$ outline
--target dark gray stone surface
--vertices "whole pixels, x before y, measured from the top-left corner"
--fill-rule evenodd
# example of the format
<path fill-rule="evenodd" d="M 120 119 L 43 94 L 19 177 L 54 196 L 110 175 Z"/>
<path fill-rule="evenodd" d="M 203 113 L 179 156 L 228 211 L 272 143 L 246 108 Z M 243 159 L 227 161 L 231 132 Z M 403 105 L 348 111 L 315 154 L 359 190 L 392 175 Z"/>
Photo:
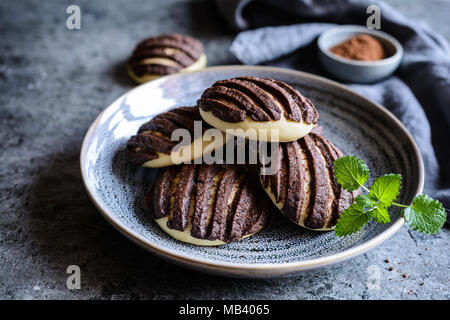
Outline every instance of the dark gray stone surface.
<path fill-rule="evenodd" d="M 298 278 L 260 281 L 220 278 L 191 271 L 166 263 L 134 245 L 115 230 L 100 216 L 84 191 L 79 171 L 79 151 L 84 134 L 99 112 L 123 93 L 134 86 L 124 71 L 123 62 L 137 41 L 150 35 L 166 32 L 185 32 L 200 38 L 205 43 L 210 65 L 237 63 L 227 50 L 233 38 L 209 2 L 163 1 L 75 1 L 82 8 L 82 30 L 68 31 L 65 26 L 67 3 L 51 1 L 0 1 L 0 295 L 1 299 L 171 299 L 255 299 L 449 299 L 449 267 L 450 231 L 448 226 L 435 236 L 424 236 L 404 227 L 392 238 L 364 255 L 343 264 L 304 274 Z M 391 1 L 392 5 L 412 17 L 426 21 L 449 39 L 450 33 L 446 15 L 450 9 L 450 1 L 435 0 Z M 81 290 L 68 290 L 66 286 L 66 267 L 73 264 L 81 266 Z M 380 288 L 373 288 L 368 284 L 369 276 L 378 268 L 380 277 Z"/>

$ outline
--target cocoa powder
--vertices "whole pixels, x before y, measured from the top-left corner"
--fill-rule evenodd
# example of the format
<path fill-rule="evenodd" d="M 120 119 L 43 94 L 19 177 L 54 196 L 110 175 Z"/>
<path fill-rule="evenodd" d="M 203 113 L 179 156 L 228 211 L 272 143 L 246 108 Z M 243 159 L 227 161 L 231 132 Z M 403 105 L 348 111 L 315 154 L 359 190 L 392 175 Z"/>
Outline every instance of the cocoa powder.
<path fill-rule="evenodd" d="M 349 39 L 331 48 L 330 51 L 337 55 L 351 60 L 372 61 L 384 59 L 387 57 L 386 53 L 382 45 L 379 40 L 372 36 L 365 34 L 360 34 Z"/>

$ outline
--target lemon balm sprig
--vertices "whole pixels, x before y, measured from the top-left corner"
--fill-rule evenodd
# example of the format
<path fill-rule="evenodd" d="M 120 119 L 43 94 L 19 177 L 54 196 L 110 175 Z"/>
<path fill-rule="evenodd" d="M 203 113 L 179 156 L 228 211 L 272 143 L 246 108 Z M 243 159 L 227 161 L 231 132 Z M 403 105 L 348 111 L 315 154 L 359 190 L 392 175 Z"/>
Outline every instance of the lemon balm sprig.
<path fill-rule="evenodd" d="M 379 223 L 387 223 L 391 222 L 388 210 L 391 206 L 396 206 L 403 209 L 403 215 L 406 221 L 412 229 L 423 233 L 434 234 L 440 230 L 446 221 L 446 213 L 443 207 L 442 203 L 429 197 L 424 194 L 417 195 L 413 200 L 411 205 L 402 204 L 395 201 L 400 192 L 402 176 L 398 174 L 388 174 L 378 177 L 369 189 L 363 184 L 368 180 L 370 173 L 368 166 L 359 158 L 355 156 L 345 156 L 334 161 L 334 172 L 338 183 L 345 189 L 351 192 L 359 188 L 364 190 L 368 193 L 356 197 L 354 203 L 344 210 L 336 225 L 335 231 L 337 236 L 345 236 L 356 232 L 372 219 Z"/>

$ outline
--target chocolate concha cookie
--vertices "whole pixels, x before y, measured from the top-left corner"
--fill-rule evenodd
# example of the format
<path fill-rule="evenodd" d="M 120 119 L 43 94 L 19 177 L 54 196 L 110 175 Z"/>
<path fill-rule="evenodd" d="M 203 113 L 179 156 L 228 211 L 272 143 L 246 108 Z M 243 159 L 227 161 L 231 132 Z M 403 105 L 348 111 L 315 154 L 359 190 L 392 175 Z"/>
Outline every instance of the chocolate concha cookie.
<path fill-rule="evenodd" d="M 145 199 L 146 208 L 161 228 L 175 239 L 192 244 L 206 246 L 217 246 L 246 238 L 261 230 L 267 223 L 271 215 L 271 203 L 258 183 L 247 174 L 241 167 L 235 166 L 183 164 L 185 165 L 168 168 L 162 175 L 153 187 L 148 188 Z"/>
<path fill-rule="evenodd" d="M 333 163 L 336 159 L 345 155 L 328 140 L 319 134 L 312 132 L 303 138 L 293 142 L 279 144 L 278 156 L 274 157 L 276 173 L 271 175 L 260 175 L 260 179 L 265 190 L 275 205 L 292 221 L 306 228 L 321 231 L 333 230 L 341 214 L 353 201 L 355 197 L 361 193 L 360 189 L 353 192 L 349 192 L 343 189 L 337 182 L 334 174 Z"/>
<path fill-rule="evenodd" d="M 245 135 L 244 131 L 251 129 L 257 134 L 253 137 L 245 136 L 253 140 L 290 142 L 298 139 L 308 134 L 318 120 L 319 115 L 312 102 L 286 83 L 272 79 L 244 76 L 216 82 L 203 93 L 197 104 L 200 108 L 200 113 L 203 119 L 212 126 L 225 132 L 228 128 L 238 130 L 233 134 L 241 136 Z M 273 132 L 279 133 L 274 135 Z"/>
<path fill-rule="evenodd" d="M 209 137 L 204 137 L 208 134 L 204 132 L 211 127 L 207 124 L 203 122 L 200 116 L 198 107 L 194 106 L 192 107 L 179 107 L 164 113 L 158 115 L 141 126 L 136 134 L 129 139 L 127 145 L 127 153 L 129 158 L 132 163 L 138 166 L 151 167 L 163 167 L 188 162 L 194 159 L 200 158 L 203 154 L 222 147 L 226 141 L 224 133 L 221 140 Z M 172 133 L 177 129 L 184 129 L 188 130 L 191 139 L 191 143 L 186 143 L 180 147 L 174 148 L 180 142 L 171 140 Z M 194 126 L 196 120 L 202 122 L 203 135 L 199 137 L 195 137 Z"/>
<path fill-rule="evenodd" d="M 178 34 L 169 34 L 148 38 L 137 45 L 128 61 L 128 71 L 131 77 L 138 83 L 143 83 L 165 75 L 176 73 L 182 71 L 194 71 L 206 67 L 206 58 L 202 43 L 198 40 L 191 37 Z"/>

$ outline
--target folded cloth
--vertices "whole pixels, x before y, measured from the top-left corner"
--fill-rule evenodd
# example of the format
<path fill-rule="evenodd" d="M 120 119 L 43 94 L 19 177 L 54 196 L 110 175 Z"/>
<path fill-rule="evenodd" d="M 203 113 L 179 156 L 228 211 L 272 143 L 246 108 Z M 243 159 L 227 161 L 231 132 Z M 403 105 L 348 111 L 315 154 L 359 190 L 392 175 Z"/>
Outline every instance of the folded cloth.
<path fill-rule="evenodd" d="M 234 30 L 256 29 L 240 32 L 232 43 L 231 52 L 244 64 L 263 64 L 291 68 L 327 76 L 318 61 L 315 41 L 318 35 L 336 24 L 365 24 L 367 17 L 366 10 L 371 5 L 378 5 L 381 9 L 381 29 L 397 38 L 404 46 L 404 57 L 400 67 L 393 76 L 374 84 L 364 85 L 347 83 L 349 86 L 365 96 L 383 105 L 395 114 L 404 124 L 413 136 L 422 153 L 426 173 L 424 193 L 441 201 L 448 212 L 450 207 L 450 58 L 450 48 L 446 40 L 421 23 L 407 19 L 384 2 L 359 0 L 337 0 L 331 1 L 315 0 L 216 0 L 217 7 Z"/>

